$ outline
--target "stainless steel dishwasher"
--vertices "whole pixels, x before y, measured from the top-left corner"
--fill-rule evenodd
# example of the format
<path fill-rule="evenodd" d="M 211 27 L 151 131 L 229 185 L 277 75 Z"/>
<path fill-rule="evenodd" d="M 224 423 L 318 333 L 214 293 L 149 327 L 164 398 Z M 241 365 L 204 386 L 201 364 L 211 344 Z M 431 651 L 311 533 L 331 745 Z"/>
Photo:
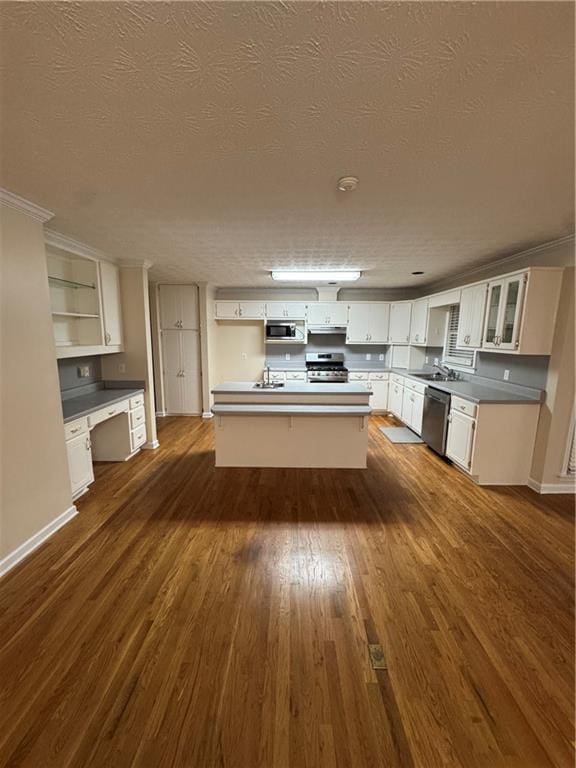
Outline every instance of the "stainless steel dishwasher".
<path fill-rule="evenodd" d="M 428 386 L 425 391 L 421 439 L 431 448 L 440 455 L 444 456 L 445 454 L 449 412 L 450 408 L 450 394 L 437 389 L 433 387 Z"/>

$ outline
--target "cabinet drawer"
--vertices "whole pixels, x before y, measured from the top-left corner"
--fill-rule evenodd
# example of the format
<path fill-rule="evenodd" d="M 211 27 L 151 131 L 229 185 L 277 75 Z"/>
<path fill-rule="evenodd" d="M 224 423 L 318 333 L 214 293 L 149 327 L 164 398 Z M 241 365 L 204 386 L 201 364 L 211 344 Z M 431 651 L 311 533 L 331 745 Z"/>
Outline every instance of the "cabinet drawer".
<path fill-rule="evenodd" d="M 393 383 L 399 384 L 403 386 L 405 382 L 405 377 L 401 376 L 397 374 L 392 374 L 391 373 L 390 378 Z"/>
<path fill-rule="evenodd" d="M 407 378 L 404 381 L 404 386 L 409 389 L 420 394 L 424 394 L 427 384 Z"/>
<path fill-rule="evenodd" d="M 285 374 L 286 381 L 306 381 L 306 372 L 302 371 L 287 371 Z"/>
<path fill-rule="evenodd" d="M 282 371 L 271 371 L 270 374 L 270 380 L 274 382 L 281 382 L 285 381 L 285 373 Z"/>
<path fill-rule="evenodd" d="M 88 426 L 91 428 L 100 423 L 121 413 L 127 413 L 129 409 L 129 405 L 128 400 L 125 400 L 106 407 L 99 410 L 88 416 Z"/>
<path fill-rule="evenodd" d="M 140 394 L 130 398 L 129 403 L 131 409 L 136 409 L 142 407 L 144 404 L 144 394 Z"/>
<path fill-rule="evenodd" d="M 389 379 L 389 373 L 387 372 L 370 372 L 369 375 L 369 380 L 372 381 L 388 381 Z"/>
<path fill-rule="evenodd" d="M 456 396 L 451 396 L 451 410 L 455 410 L 465 414 L 475 419 L 477 412 L 477 404 L 461 398 Z"/>
<path fill-rule="evenodd" d="M 88 419 L 84 417 L 68 423 L 64 424 L 65 434 L 65 439 L 68 440 L 78 436 L 83 433 L 88 432 Z"/>
<path fill-rule="evenodd" d="M 358 372 L 349 372 L 349 373 L 348 377 L 349 381 L 368 381 L 368 372 L 360 372 L 356 371 Z"/>
<path fill-rule="evenodd" d="M 132 450 L 135 450 L 146 442 L 146 429 L 145 425 L 143 425 L 131 431 L 131 442 Z"/>
<path fill-rule="evenodd" d="M 141 425 L 145 424 L 145 411 L 143 407 L 137 409 L 130 412 L 130 423 L 131 429 L 135 429 Z"/>

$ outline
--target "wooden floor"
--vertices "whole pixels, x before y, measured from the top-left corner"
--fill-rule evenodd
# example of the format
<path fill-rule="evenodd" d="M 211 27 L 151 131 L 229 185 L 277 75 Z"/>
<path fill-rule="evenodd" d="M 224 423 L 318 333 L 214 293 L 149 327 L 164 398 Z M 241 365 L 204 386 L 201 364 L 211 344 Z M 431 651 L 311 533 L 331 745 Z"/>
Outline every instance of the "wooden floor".
<path fill-rule="evenodd" d="M 127 464 L 97 465 L 94 488 L 78 504 L 80 514 L 0 583 L 0 763 L 1 767 L 286 768 L 364 767 L 535 768 L 573 767 L 573 504 L 571 496 L 541 497 L 525 488 L 480 489 L 421 445 L 393 445 L 376 430 L 386 419 L 372 418 L 368 470 L 300 470 L 214 469 L 212 423 L 192 418 L 170 418 L 160 421 L 160 450 L 144 452 Z M 382 646 L 385 668 L 373 670 L 368 644 Z"/>

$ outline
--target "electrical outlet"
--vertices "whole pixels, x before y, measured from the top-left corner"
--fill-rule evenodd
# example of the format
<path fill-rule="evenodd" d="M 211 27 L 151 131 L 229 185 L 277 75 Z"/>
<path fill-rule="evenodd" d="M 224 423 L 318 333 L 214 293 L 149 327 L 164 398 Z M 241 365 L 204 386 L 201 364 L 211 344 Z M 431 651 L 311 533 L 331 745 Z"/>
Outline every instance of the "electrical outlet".
<path fill-rule="evenodd" d="M 380 355 L 379 353 L 379 360 L 383 362 L 385 358 L 385 356 L 382 352 Z"/>
<path fill-rule="evenodd" d="M 90 366 L 88 365 L 84 365 L 82 366 L 78 366 L 77 370 L 78 372 L 78 377 L 81 378 L 85 378 L 90 376 Z"/>
<path fill-rule="evenodd" d="M 509 379 L 510 371 L 507 369 L 505 369 L 503 375 L 503 379 L 504 381 L 508 381 Z"/>
<path fill-rule="evenodd" d="M 434 358 L 434 365 L 436 365 L 436 367 L 439 363 L 439 358 Z"/>
<path fill-rule="evenodd" d="M 126 373 L 126 366 L 123 362 L 118 365 L 118 369 L 119 373 L 123 374 Z"/>
<path fill-rule="evenodd" d="M 371 353 L 366 353 L 365 358 L 368 361 L 370 361 L 372 356 L 371 357 Z"/>
<path fill-rule="evenodd" d="M 290 361 L 291 359 L 291 355 L 288 351 L 286 354 L 285 352 L 285 359 L 286 361 Z"/>

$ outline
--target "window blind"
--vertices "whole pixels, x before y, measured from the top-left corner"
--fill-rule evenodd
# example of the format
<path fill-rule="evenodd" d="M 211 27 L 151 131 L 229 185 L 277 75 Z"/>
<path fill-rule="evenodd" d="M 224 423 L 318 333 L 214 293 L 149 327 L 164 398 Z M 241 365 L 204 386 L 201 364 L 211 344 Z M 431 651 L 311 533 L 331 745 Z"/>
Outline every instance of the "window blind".
<path fill-rule="evenodd" d="M 462 349 L 456 347 L 457 342 L 460 308 L 460 304 L 450 305 L 445 343 L 443 360 L 447 363 L 460 366 L 473 367 L 474 363 L 474 350 Z"/>
<path fill-rule="evenodd" d="M 567 469 L 566 472 L 569 475 L 576 475 L 576 430 L 573 426 L 571 436 L 570 449 L 568 455 Z"/>

